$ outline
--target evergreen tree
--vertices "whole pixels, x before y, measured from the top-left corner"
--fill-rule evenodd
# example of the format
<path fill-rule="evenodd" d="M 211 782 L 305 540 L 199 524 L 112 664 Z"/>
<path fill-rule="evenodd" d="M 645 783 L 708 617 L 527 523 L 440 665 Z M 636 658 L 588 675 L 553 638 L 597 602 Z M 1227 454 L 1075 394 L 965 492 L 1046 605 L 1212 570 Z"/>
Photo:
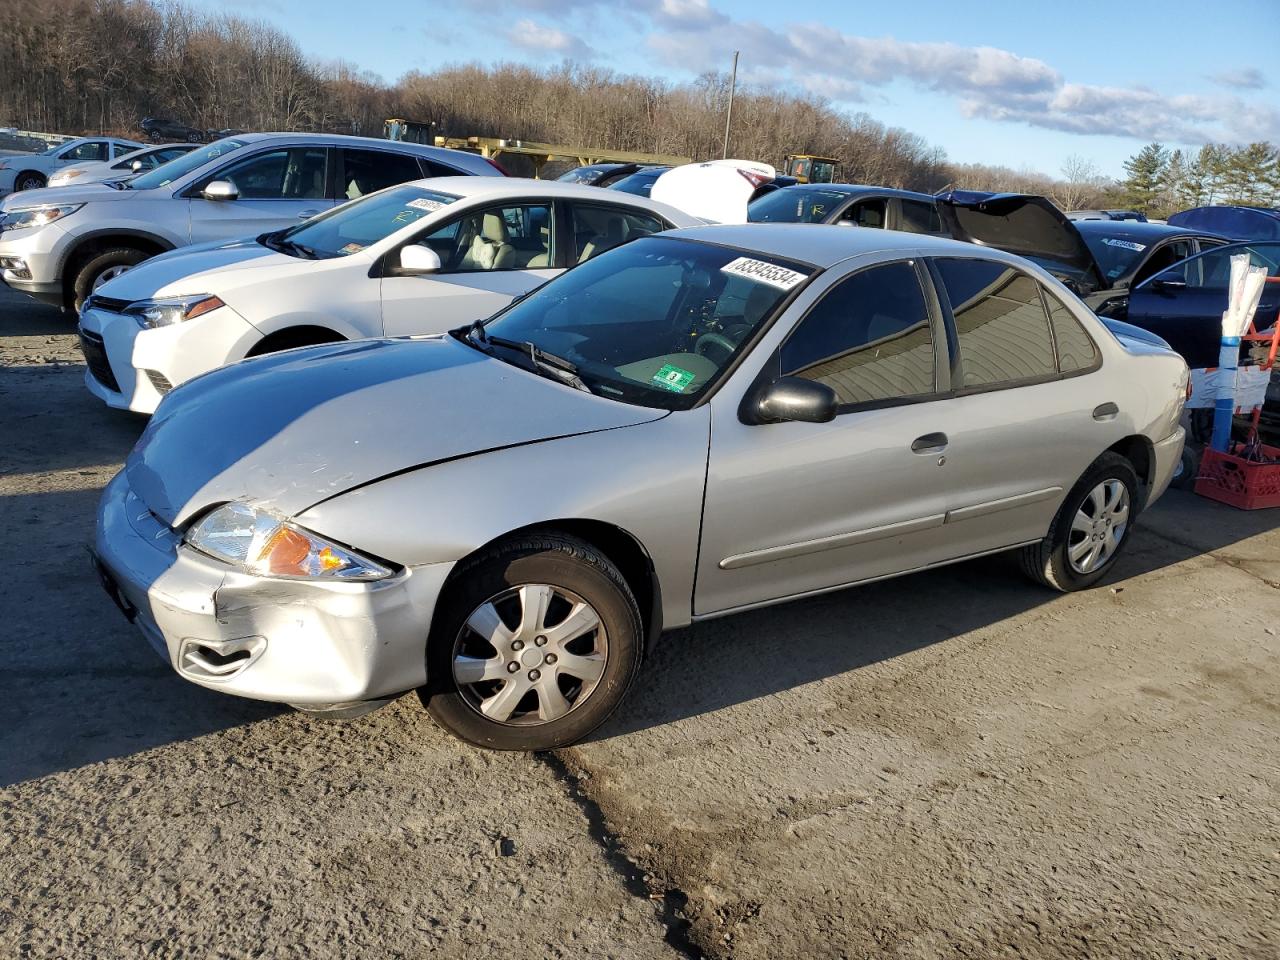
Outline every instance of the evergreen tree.
<path fill-rule="evenodd" d="M 1160 206 L 1162 181 L 1168 162 L 1168 154 L 1166 148 L 1158 142 L 1151 142 L 1124 163 L 1126 177 L 1122 184 L 1125 203 L 1133 209 L 1146 213 L 1154 214 Z"/>
<path fill-rule="evenodd" d="M 1161 176 L 1160 186 L 1159 211 L 1162 216 L 1166 216 L 1183 208 L 1180 201 L 1181 195 L 1185 191 L 1189 172 L 1188 165 L 1181 149 L 1174 149 L 1170 155 Z"/>

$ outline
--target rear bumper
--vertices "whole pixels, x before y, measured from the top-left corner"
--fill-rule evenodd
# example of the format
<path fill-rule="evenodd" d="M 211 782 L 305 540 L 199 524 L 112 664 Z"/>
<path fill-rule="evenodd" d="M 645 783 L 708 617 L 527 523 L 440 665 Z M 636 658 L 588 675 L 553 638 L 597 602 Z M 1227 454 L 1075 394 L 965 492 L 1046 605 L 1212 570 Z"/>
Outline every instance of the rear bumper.
<path fill-rule="evenodd" d="M 1145 506 L 1150 506 L 1166 491 L 1175 473 L 1181 458 L 1186 436 L 1185 429 L 1179 426 L 1171 436 L 1154 444 L 1154 458 L 1151 485 Z"/>
<path fill-rule="evenodd" d="M 100 503 L 95 548 L 101 578 L 113 599 L 145 636 L 149 643 L 183 678 L 205 687 L 253 699 L 293 704 L 314 709 L 386 698 L 420 686 L 426 681 L 425 644 L 438 593 L 452 564 L 437 564 L 408 569 L 386 580 L 369 583 L 326 583 L 251 576 L 183 545 L 180 535 L 159 521 L 130 490 L 123 472 L 109 484 Z"/>

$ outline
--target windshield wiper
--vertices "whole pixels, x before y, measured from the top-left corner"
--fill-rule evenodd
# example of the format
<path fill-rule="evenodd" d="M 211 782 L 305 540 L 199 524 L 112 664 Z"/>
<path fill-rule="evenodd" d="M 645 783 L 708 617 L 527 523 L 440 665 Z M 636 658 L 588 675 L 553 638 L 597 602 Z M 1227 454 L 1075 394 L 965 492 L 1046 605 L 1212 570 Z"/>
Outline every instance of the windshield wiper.
<path fill-rule="evenodd" d="M 513 350 L 528 358 L 535 372 L 549 374 L 558 381 L 589 393 L 593 392 L 578 374 L 578 367 L 569 360 L 544 350 L 531 341 L 518 341 L 487 334 L 481 324 L 478 335 L 484 337 L 481 342 Z M 468 333 L 468 337 L 477 332 L 474 323 Z"/>
<path fill-rule="evenodd" d="M 314 249 L 283 238 L 274 233 L 267 233 L 257 238 L 258 242 L 275 251 L 311 260 L 319 259 L 318 255 Z"/>

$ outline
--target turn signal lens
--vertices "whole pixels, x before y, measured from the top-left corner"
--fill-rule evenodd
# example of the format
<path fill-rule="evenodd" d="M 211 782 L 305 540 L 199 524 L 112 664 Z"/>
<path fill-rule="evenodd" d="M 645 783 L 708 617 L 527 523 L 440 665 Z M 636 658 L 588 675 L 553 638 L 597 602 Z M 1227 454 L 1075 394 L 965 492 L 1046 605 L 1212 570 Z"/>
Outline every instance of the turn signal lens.
<path fill-rule="evenodd" d="M 311 550 L 311 543 L 305 536 L 286 526 L 281 526 L 269 539 L 258 558 L 259 564 L 265 564 L 268 571 L 275 575 L 304 576 L 310 573 L 303 565 Z"/>

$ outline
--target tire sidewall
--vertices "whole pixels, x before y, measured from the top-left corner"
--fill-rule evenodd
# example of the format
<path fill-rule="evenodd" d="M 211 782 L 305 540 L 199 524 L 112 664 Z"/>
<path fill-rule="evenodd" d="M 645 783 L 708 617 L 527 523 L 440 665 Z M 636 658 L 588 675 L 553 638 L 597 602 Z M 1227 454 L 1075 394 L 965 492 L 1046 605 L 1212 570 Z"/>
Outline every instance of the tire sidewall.
<path fill-rule="evenodd" d="M 140 250 L 124 248 L 120 248 L 103 252 L 92 257 L 79 269 L 74 281 L 74 306 L 77 310 L 87 297 L 92 293 L 94 281 L 102 272 L 114 266 L 126 265 L 130 267 L 135 266 L 147 258 L 147 254 Z"/>
<path fill-rule="evenodd" d="M 1108 574 L 1131 539 L 1141 504 L 1141 494 L 1137 476 L 1129 461 L 1117 455 L 1105 455 L 1092 465 L 1069 492 L 1054 522 L 1051 538 L 1049 561 L 1056 579 L 1067 590 L 1085 589 L 1095 584 Z M 1069 547 L 1072 520 L 1091 491 L 1100 484 L 1111 480 L 1118 480 L 1125 485 L 1129 499 L 1129 514 L 1124 536 L 1114 552 L 1101 567 L 1086 574 L 1078 573 L 1070 563 L 1067 552 Z"/>
<path fill-rule="evenodd" d="M 433 718 L 452 733 L 478 746 L 501 750 L 542 750 L 560 748 L 584 738 L 605 721 L 622 701 L 638 669 L 643 649 L 643 637 L 637 604 L 619 575 L 616 581 L 605 572 L 563 550 L 548 546 L 544 549 L 513 552 L 486 560 L 464 573 L 442 598 L 427 645 L 427 685 L 419 692 Z M 570 590 L 594 606 L 607 633 L 608 649 L 605 671 L 589 699 L 558 720 L 529 727 L 503 725 L 482 717 L 462 696 L 453 681 L 452 660 L 455 641 L 466 620 L 478 605 L 507 589 L 529 583 L 544 583 Z"/>

